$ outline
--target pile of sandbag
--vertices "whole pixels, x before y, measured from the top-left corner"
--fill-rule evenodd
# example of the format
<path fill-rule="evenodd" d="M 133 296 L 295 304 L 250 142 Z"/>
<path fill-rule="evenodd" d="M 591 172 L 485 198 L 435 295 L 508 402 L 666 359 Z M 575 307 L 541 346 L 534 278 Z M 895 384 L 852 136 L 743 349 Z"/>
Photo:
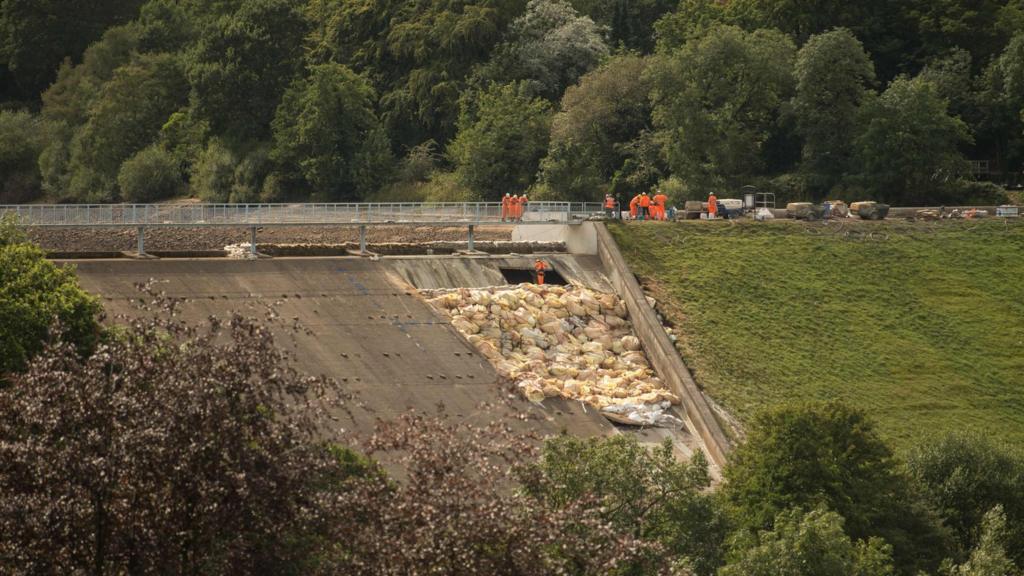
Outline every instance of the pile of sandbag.
<path fill-rule="evenodd" d="M 603 411 L 609 408 L 621 419 L 633 414 L 645 414 L 635 406 L 664 407 L 663 403 L 678 404 L 680 400 L 665 388 L 661 380 L 654 374 L 629 321 L 625 305 L 616 295 L 597 292 L 581 287 L 544 286 L 522 284 L 518 286 L 444 291 L 425 291 L 428 301 L 448 315 L 452 323 L 495 367 L 500 374 L 512 380 L 527 399 L 539 403 L 545 398 L 561 397 L 584 402 Z M 640 424 L 649 424 L 658 420 L 648 414 Z"/>
<path fill-rule="evenodd" d="M 252 259 L 257 257 L 252 252 L 252 245 L 249 243 L 241 243 L 239 244 L 234 244 L 225 246 L 224 249 L 228 258 L 237 259 Z"/>

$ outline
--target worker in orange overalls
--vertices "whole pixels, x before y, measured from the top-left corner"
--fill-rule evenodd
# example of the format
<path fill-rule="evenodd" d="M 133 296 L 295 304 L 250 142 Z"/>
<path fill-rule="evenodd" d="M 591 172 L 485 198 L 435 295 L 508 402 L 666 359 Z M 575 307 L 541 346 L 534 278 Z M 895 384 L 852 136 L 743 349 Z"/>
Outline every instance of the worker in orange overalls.
<path fill-rule="evenodd" d="M 615 218 L 616 206 L 616 202 L 613 196 L 609 194 L 606 194 L 605 199 L 604 206 L 606 214 L 606 217 L 610 220 Z"/>
<path fill-rule="evenodd" d="M 523 215 L 526 210 L 528 202 L 528 197 L 524 192 L 519 198 L 519 204 L 517 212 L 519 221 L 522 221 Z"/>
<path fill-rule="evenodd" d="M 637 219 L 640 196 L 638 195 L 631 199 L 629 206 L 629 210 L 631 219 Z"/>
<path fill-rule="evenodd" d="M 537 259 L 535 262 L 536 284 L 539 285 L 544 285 L 544 276 L 547 266 L 543 260 Z"/>
<path fill-rule="evenodd" d="M 650 197 L 647 192 L 643 192 L 640 197 L 639 204 L 639 220 L 646 220 L 650 218 L 651 212 L 650 212 L 652 203 Z"/>
<path fill-rule="evenodd" d="M 710 193 L 708 200 L 708 215 L 709 219 L 715 219 L 717 216 L 717 210 L 718 212 L 717 203 L 718 203 L 717 198 L 714 193 Z"/>
<path fill-rule="evenodd" d="M 509 202 L 509 221 L 514 222 L 517 220 L 517 215 L 519 208 L 519 197 L 516 195 L 511 195 Z"/>
<path fill-rule="evenodd" d="M 511 218 L 511 197 L 510 193 L 506 193 L 501 200 L 501 221 L 504 222 Z"/>
<path fill-rule="evenodd" d="M 666 209 L 668 197 L 659 190 L 653 198 L 657 220 L 666 220 Z"/>

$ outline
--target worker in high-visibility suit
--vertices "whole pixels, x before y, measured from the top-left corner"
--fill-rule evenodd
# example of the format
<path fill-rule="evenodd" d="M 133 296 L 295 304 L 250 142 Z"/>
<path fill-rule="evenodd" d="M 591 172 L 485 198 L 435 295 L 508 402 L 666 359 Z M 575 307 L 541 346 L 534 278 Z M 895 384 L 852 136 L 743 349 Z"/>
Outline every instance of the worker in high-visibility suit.
<path fill-rule="evenodd" d="M 527 195 L 524 192 L 519 198 L 519 203 L 517 211 L 518 220 L 521 221 L 526 210 L 527 209 L 528 199 Z"/>
<path fill-rule="evenodd" d="M 708 200 L 708 219 L 714 219 L 717 217 L 718 207 L 718 202 L 717 198 L 714 193 L 710 193 Z"/>
<path fill-rule="evenodd" d="M 519 197 L 516 195 L 511 195 L 509 203 L 509 221 L 514 222 L 517 220 L 518 216 L 517 216 L 519 208 Z"/>
<path fill-rule="evenodd" d="M 544 285 L 544 277 L 547 266 L 543 260 L 537 259 L 535 262 L 536 284 L 539 285 Z"/>
<path fill-rule="evenodd" d="M 652 202 L 650 197 L 647 192 L 643 192 L 640 197 L 639 204 L 639 220 L 646 220 L 650 218 L 650 213 Z"/>
<path fill-rule="evenodd" d="M 640 199 L 640 195 L 636 195 L 636 196 L 632 198 L 629 204 L 629 210 L 631 219 L 635 220 L 638 216 L 639 203 Z"/>
<path fill-rule="evenodd" d="M 606 193 L 604 205 L 607 219 L 613 219 L 617 216 L 615 215 L 617 202 L 613 196 Z"/>
<path fill-rule="evenodd" d="M 505 222 L 511 218 L 511 193 L 506 193 L 501 200 L 501 221 Z"/>
<path fill-rule="evenodd" d="M 653 198 L 653 202 L 655 207 L 656 217 L 657 220 L 666 220 L 666 209 L 668 197 L 659 190 Z"/>

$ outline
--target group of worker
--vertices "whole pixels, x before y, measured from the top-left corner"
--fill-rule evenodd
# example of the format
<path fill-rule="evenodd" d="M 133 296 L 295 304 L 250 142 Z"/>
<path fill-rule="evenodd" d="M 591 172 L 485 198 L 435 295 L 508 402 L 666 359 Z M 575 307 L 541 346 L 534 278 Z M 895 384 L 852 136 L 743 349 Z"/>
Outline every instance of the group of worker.
<path fill-rule="evenodd" d="M 526 210 L 528 199 L 525 193 L 519 196 L 506 193 L 501 202 L 501 216 L 502 222 L 517 222 L 522 221 L 523 215 Z"/>
<path fill-rule="evenodd" d="M 668 220 L 667 207 L 668 197 L 659 190 L 653 197 L 646 192 L 636 195 L 630 202 L 629 206 L 631 218 L 637 220 Z"/>

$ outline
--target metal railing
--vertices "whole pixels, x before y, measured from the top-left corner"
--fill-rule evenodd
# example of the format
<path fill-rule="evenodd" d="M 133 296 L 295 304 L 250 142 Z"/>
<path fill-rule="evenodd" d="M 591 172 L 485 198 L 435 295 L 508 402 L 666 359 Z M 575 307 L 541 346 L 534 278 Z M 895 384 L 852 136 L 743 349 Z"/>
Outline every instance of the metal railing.
<path fill-rule="evenodd" d="M 122 204 L 0 205 L 0 217 L 13 215 L 20 226 L 80 227 L 231 226 L 306 225 L 443 224 L 477 225 L 502 222 L 511 219 L 511 214 L 504 214 L 501 203 L 298 203 L 294 204 Z M 528 202 L 521 218 L 522 224 L 563 223 L 577 222 L 603 213 L 602 205 L 595 203 L 546 202 Z"/>

